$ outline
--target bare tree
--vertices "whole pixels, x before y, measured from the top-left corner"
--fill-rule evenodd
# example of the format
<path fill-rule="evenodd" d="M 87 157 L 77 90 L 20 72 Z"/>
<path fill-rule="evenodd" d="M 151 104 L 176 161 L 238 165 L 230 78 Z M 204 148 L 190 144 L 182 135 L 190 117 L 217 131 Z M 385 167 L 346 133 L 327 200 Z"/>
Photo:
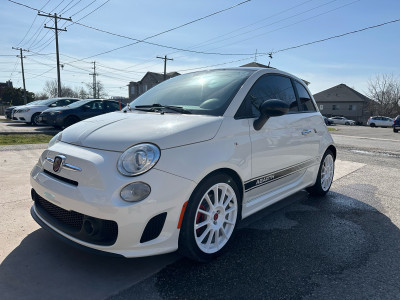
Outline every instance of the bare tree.
<path fill-rule="evenodd" d="M 40 94 L 43 96 L 47 95 L 47 98 L 53 98 L 58 97 L 58 85 L 57 80 L 49 80 L 45 82 L 44 91 Z M 62 85 L 61 90 L 61 97 L 70 97 L 79 98 L 79 91 L 74 90 L 70 87 L 65 85 Z"/>
<path fill-rule="evenodd" d="M 57 92 L 58 87 L 57 80 L 47 80 L 44 87 L 43 92 L 42 94 L 46 94 L 48 98 L 52 98 L 57 97 L 58 93 Z"/>
<path fill-rule="evenodd" d="M 96 98 L 104 98 L 108 96 L 107 92 L 105 90 L 104 86 L 101 81 L 97 81 L 96 86 Z M 94 97 L 93 92 L 93 83 L 87 83 L 85 84 L 88 90 L 88 92 L 87 94 L 91 96 L 89 97 Z"/>
<path fill-rule="evenodd" d="M 368 80 L 368 97 L 375 101 L 369 105 L 369 110 L 375 114 L 383 115 L 385 116 L 394 117 L 400 113 L 400 79 L 392 74 L 378 74 L 372 79 Z"/>

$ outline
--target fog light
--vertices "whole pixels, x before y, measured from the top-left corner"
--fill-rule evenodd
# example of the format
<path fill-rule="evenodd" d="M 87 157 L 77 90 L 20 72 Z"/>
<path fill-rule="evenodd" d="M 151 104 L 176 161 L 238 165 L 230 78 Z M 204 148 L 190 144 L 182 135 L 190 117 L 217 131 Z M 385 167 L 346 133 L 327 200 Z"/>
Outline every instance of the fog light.
<path fill-rule="evenodd" d="M 150 194 L 151 190 L 150 186 L 148 184 L 141 182 L 135 182 L 126 186 L 121 190 L 120 195 L 123 200 L 130 202 L 135 202 L 143 200 Z"/>

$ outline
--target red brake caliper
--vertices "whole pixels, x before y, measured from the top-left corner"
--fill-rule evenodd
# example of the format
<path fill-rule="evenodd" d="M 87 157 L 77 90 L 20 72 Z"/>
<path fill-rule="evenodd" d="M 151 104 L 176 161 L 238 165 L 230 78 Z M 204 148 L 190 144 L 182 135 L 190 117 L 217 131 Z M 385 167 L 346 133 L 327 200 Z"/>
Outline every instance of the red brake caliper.
<path fill-rule="evenodd" d="M 198 224 L 202 222 L 206 219 L 205 215 L 199 212 L 198 213 L 196 217 L 196 224 Z M 196 231 L 196 232 L 199 236 L 204 230 L 203 228 L 198 228 Z M 204 210 L 205 212 L 206 210 L 206 209 L 204 205 L 200 205 L 200 209 Z"/>

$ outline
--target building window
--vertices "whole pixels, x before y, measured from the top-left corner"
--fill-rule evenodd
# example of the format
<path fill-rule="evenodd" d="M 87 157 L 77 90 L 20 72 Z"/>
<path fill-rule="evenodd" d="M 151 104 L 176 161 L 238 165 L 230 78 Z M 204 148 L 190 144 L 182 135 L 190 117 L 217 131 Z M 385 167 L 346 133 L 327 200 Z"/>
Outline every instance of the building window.
<path fill-rule="evenodd" d="M 356 105 L 354 105 L 350 104 L 349 106 L 349 110 L 352 111 L 352 110 L 356 110 Z"/>
<path fill-rule="evenodd" d="M 147 91 L 148 89 L 147 85 L 143 85 L 143 93 Z"/>
<path fill-rule="evenodd" d="M 323 105 L 320 105 L 319 108 L 321 110 L 323 110 Z"/>
<path fill-rule="evenodd" d="M 339 109 L 338 105 L 332 105 L 332 110 L 339 110 Z"/>
<path fill-rule="evenodd" d="M 131 86 L 131 94 L 134 95 L 135 93 L 135 87 L 133 86 Z"/>

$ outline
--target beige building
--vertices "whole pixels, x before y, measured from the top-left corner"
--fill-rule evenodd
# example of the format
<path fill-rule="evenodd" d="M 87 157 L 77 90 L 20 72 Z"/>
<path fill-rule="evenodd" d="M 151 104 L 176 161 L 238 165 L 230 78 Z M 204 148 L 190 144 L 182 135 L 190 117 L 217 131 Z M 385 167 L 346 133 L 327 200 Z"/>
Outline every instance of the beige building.
<path fill-rule="evenodd" d="M 366 124 L 369 117 L 373 115 L 370 108 L 370 103 L 374 103 L 371 99 L 344 84 L 340 84 L 338 85 L 313 95 L 316 101 L 321 114 L 327 117 L 342 116 L 355 121 L 360 124 Z"/>

